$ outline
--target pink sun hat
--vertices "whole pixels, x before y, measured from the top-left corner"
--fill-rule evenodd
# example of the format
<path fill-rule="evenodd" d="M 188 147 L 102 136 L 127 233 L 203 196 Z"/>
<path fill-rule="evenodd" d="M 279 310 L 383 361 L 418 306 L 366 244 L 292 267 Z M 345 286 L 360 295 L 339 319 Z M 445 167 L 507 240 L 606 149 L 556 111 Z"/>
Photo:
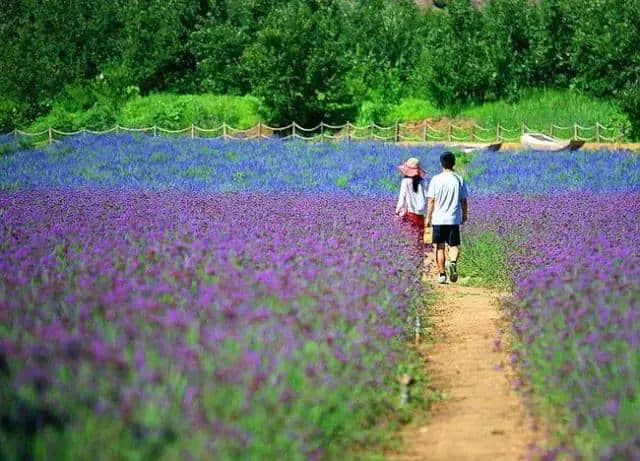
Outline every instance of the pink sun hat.
<path fill-rule="evenodd" d="M 398 168 L 402 174 L 406 176 L 413 177 L 418 175 L 421 177 L 426 177 L 426 173 L 420 166 L 420 162 L 418 158 L 413 157 L 408 159 L 402 164 L 398 166 Z"/>

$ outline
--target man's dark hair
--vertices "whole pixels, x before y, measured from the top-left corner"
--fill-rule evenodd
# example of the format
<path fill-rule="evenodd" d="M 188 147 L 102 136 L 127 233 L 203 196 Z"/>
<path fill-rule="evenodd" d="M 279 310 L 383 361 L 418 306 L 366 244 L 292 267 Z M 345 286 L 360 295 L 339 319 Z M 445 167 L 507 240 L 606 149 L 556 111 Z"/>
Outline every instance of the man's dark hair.
<path fill-rule="evenodd" d="M 440 162 L 443 168 L 447 169 L 451 169 L 454 167 L 455 163 L 455 156 L 452 152 L 446 151 L 440 157 Z"/>

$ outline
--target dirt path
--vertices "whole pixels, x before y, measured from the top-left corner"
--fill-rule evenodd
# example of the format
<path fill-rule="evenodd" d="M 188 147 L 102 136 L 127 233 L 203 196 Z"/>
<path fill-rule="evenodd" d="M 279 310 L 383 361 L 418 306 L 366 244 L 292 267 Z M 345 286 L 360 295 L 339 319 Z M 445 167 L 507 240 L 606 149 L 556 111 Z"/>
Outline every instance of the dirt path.
<path fill-rule="evenodd" d="M 526 458 L 529 444 L 535 440 L 532 423 L 518 396 L 510 384 L 506 353 L 495 349 L 494 341 L 502 321 L 498 306 L 500 294 L 486 289 L 466 287 L 459 283 L 433 287 L 440 296 L 436 304 L 429 309 L 430 324 L 433 331 L 432 344 L 424 347 L 425 366 L 432 380 L 431 386 L 445 394 L 446 398 L 429 409 L 428 424 L 411 424 L 402 432 L 403 444 L 402 452 L 388 455 L 389 459 L 400 461 L 435 460 L 517 460 Z M 505 364 L 504 370 L 495 369 L 499 363 Z M 428 283 L 432 283 L 435 276 L 431 276 Z"/>

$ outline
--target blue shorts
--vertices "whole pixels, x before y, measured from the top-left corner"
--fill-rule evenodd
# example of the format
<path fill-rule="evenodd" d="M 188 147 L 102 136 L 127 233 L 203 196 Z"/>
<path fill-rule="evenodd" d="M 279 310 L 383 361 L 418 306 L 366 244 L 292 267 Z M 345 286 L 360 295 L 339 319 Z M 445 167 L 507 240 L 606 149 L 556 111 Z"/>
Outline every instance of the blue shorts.
<path fill-rule="evenodd" d="M 441 243 L 445 243 L 451 246 L 460 246 L 460 225 L 433 225 L 433 244 Z"/>

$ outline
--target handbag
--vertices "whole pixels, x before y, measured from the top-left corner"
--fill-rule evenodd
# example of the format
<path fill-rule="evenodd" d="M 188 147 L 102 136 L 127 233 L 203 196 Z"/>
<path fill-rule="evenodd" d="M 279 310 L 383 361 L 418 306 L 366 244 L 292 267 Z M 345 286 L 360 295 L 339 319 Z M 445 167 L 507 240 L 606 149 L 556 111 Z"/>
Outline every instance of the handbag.
<path fill-rule="evenodd" d="M 423 238 L 423 242 L 426 244 L 432 244 L 433 242 L 433 227 L 431 226 L 425 226 L 424 231 Z"/>

